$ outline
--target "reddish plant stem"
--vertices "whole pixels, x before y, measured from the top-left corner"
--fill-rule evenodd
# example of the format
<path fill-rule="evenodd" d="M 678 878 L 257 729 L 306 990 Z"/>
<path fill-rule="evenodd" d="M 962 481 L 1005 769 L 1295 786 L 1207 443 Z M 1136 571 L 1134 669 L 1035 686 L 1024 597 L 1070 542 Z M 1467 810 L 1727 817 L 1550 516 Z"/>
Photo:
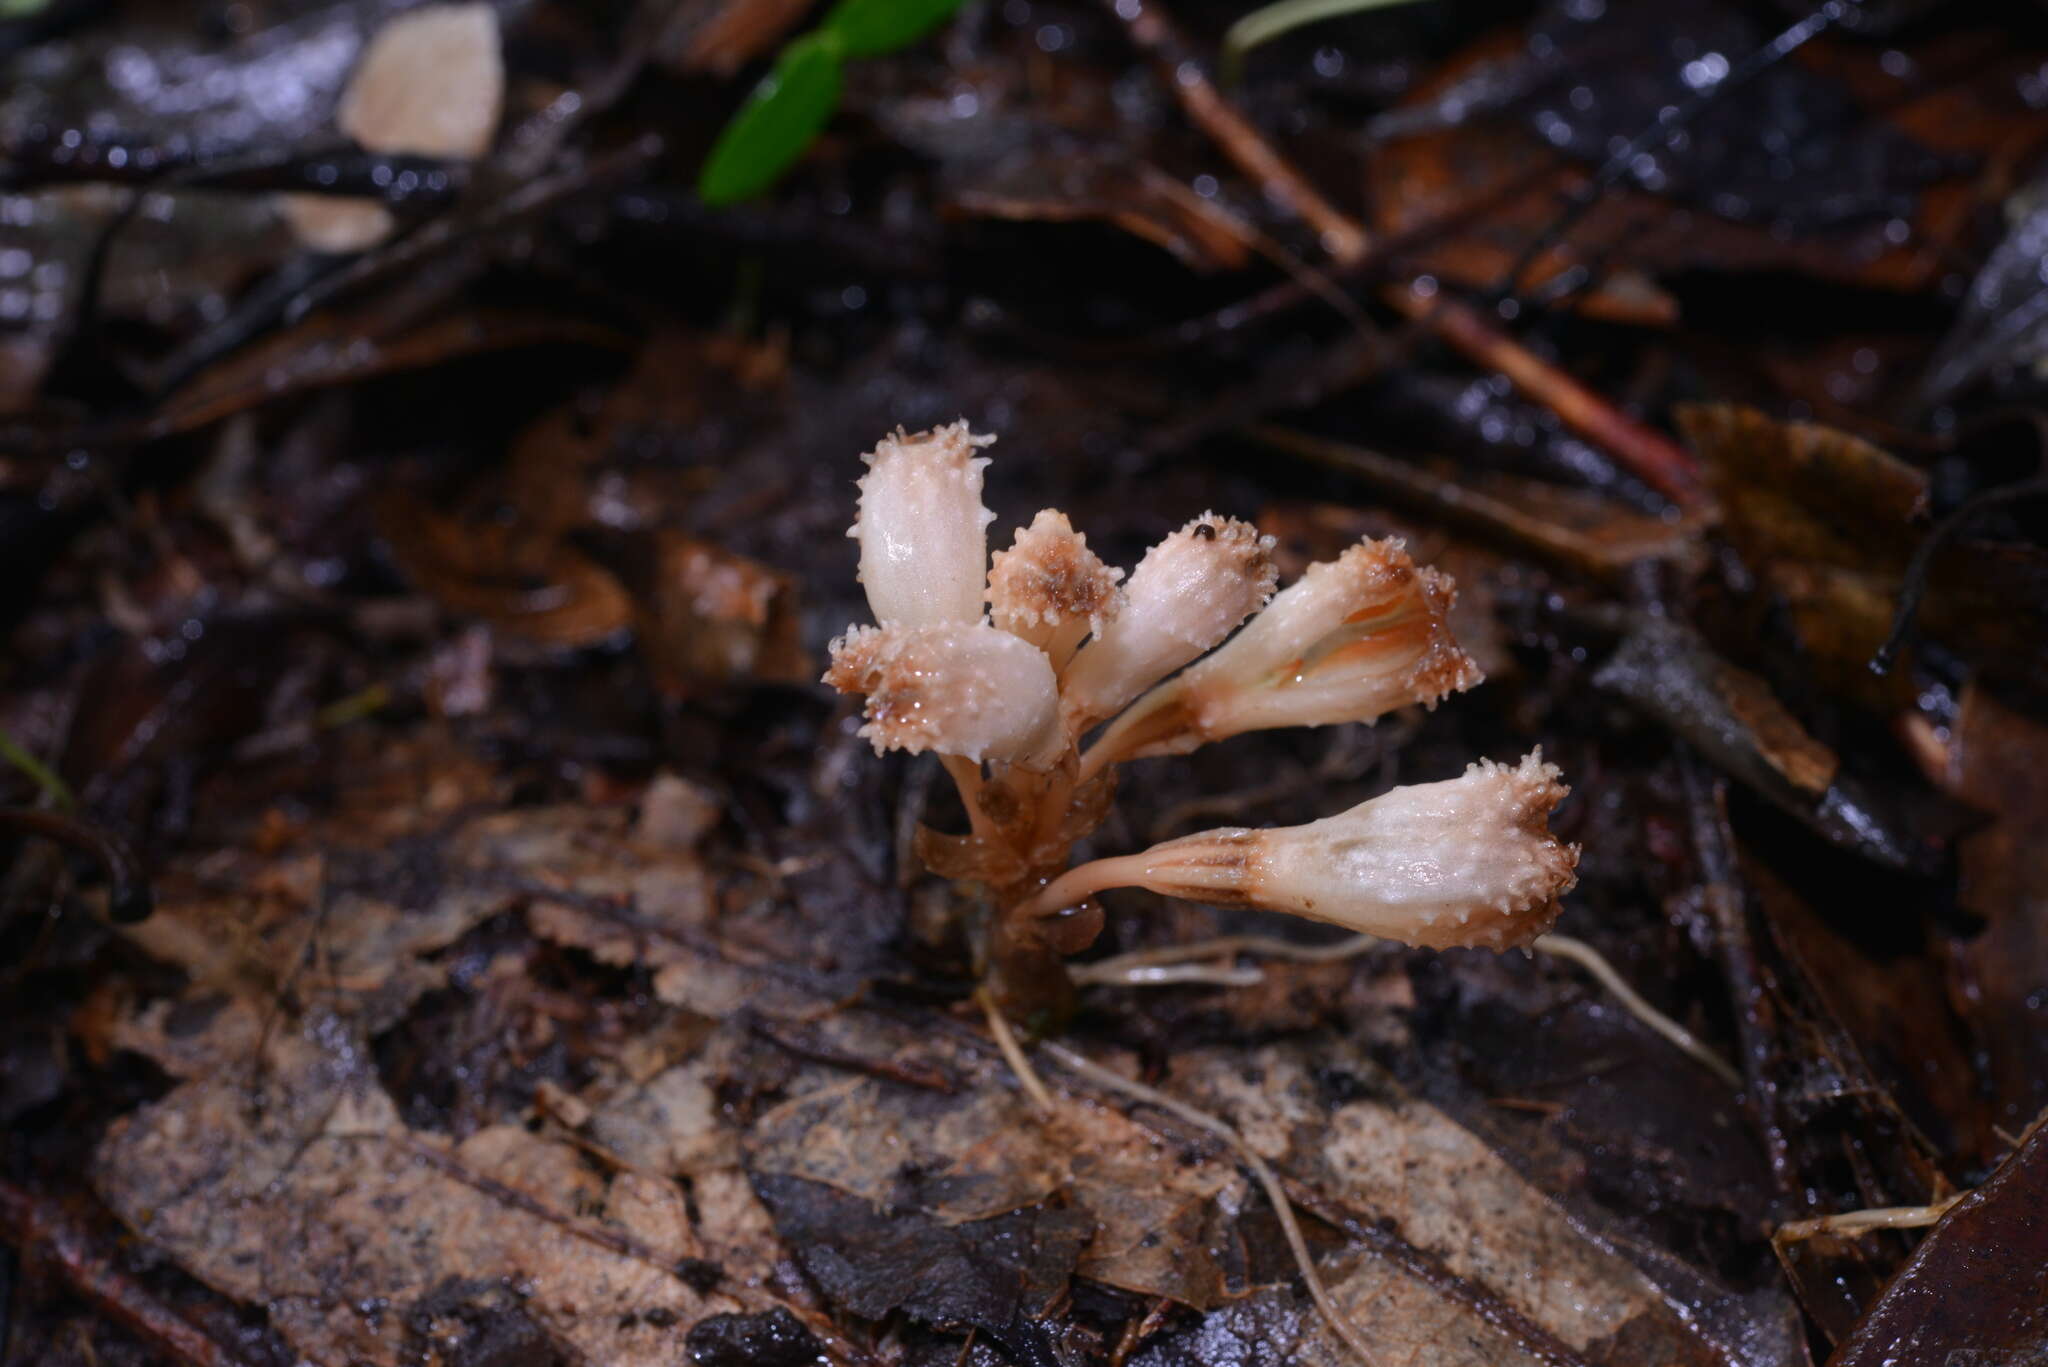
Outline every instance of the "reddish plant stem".
<path fill-rule="evenodd" d="M 1682 507 L 1697 506 L 1703 498 L 1693 458 L 1677 443 L 1623 413 L 1570 375 L 1535 355 L 1462 304 L 1440 298 L 1426 298 L 1399 284 L 1384 291 L 1385 301 L 1478 364 L 1507 376 L 1524 394 L 1551 409 L 1571 429 L 1604 448 L 1631 471 Z M 1362 260 L 1372 245 L 1366 229 L 1318 193 L 1210 81 L 1156 0 L 1107 0 L 1137 47 L 1149 57 L 1192 121 L 1273 200 L 1292 211 L 1317 232 L 1326 251 L 1343 266 Z"/>
<path fill-rule="evenodd" d="M 242 1361 L 113 1266 L 112 1258 L 95 1251 L 84 1227 L 53 1204 L 0 1180 L 0 1237 L 19 1248 L 25 1262 L 48 1266 L 83 1299 L 168 1358 L 197 1367 L 242 1367 Z"/>
<path fill-rule="evenodd" d="M 1123 20 L 1134 43 L 1153 61 L 1190 116 L 1267 195 L 1315 228 L 1330 256 L 1347 264 L 1363 255 L 1369 242 L 1365 229 L 1326 200 L 1215 87 L 1192 58 L 1186 44 L 1161 8 L 1141 0 L 1111 0 L 1111 9 Z"/>
<path fill-rule="evenodd" d="M 1467 304 L 1444 298 L 1425 300 L 1406 287 L 1393 285 L 1382 295 L 1392 307 L 1426 324 L 1439 337 L 1474 362 L 1504 374 L 1519 390 L 1549 407 L 1567 427 L 1603 448 L 1648 484 L 1682 507 L 1697 507 L 1703 499 L 1694 458 L 1679 444 L 1628 416 L 1572 376 L 1534 354 L 1492 326 Z"/>

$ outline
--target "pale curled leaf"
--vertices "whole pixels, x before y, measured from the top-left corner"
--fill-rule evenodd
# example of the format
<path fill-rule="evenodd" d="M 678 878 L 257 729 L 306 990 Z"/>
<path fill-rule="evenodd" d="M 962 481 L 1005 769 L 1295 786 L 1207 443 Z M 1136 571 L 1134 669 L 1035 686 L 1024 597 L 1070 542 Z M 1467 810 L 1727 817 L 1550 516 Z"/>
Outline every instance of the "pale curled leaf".
<path fill-rule="evenodd" d="M 349 79 L 335 113 L 339 130 L 369 152 L 473 160 L 488 151 L 503 106 L 505 78 L 497 13 L 488 3 L 427 5 L 393 17 L 371 39 Z M 318 250 L 337 253 L 364 250 L 385 238 L 395 224 L 389 212 L 374 200 L 306 194 L 282 195 L 278 207 L 303 243 Z"/>

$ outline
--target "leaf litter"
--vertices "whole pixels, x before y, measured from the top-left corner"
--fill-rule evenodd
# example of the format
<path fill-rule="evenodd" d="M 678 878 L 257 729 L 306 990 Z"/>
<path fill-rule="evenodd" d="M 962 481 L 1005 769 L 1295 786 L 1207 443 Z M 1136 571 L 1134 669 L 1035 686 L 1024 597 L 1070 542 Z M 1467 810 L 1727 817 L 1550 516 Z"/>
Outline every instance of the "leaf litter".
<path fill-rule="evenodd" d="M 110 929 L 93 873 L 35 839 L 9 846 L 0 1091 L 3 1232 L 62 1230 L 62 1258 L 11 1262 L 8 1360 L 129 1361 L 231 1348 L 251 1362 L 1266 1363 L 1352 1360 L 1308 1297 L 1254 1167 L 1205 1127 L 1033 1054 L 1057 1104 L 1042 1115 L 983 1031 L 959 931 L 972 896 L 916 873 L 916 826 L 959 828 L 929 769 L 874 762 L 811 683 L 828 624 L 849 620 L 848 435 L 979 417 L 1030 451 L 989 494 L 1007 524 L 1057 501 L 1127 564 L 1180 505 L 1240 510 L 1301 564 L 1360 534 L 1398 531 L 1455 571 L 1494 707 L 1398 718 L 1334 745 L 1277 739 L 1128 773 L 1103 843 L 1204 819 L 1287 823 L 1537 738 L 1574 776 L 1584 878 L 1562 925 L 1742 1073 L 1734 1092 L 1556 962 L 1382 950 L 1157 988 L 1091 985 L 1068 1045 L 1103 1068 L 1228 1121 L 1283 1185 L 1324 1285 L 1382 1362 L 1799 1364 L 2039 1348 L 2027 1218 L 2039 1203 L 2043 948 L 2038 863 L 2042 584 L 2038 520 L 2013 501 L 1922 545 L 1942 518 L 2039 470 L 2039 443 L 1989 405 L 2038 400 L 2027 159 L 2039 142 L 2037 41 L 1930 15 L 1878 39 L 1826 34 L 1565 222 L 1557 215 L 1704 59 L 1760 37 L 1731 12 L 1602 19 L 1552 6 L 1479 35 L 1341 22 L 1260 53 L 1237 126 L 1179 105 L 1224 17 L 1202 6 L 1104 8 L 979 6 L 920 47 L 851 67 L 842 110 L 773 199 L 713 216 L 680 192 L 707 135 L 802 16 L 785 6 L 688 5 L 626 23 L 543 4 L 507 23 L 507 137 L 474 168 L 339 164 L 313 138 L 385 6 L 322 7 L 252 31 L 163 34 L 154 17 L 68 10 L 51 29 L 7 30 L 5 274 L 31 316 L 5 336 L 0 514 L 10 635 L 0 725 L 150 870 L 156 914 Z M 352 197 L 402 171 L 420 191 L 383 200 L 407 231 L 350 265 L 293 255 L 268 198 L 330 173 Z M 1127 895 L 1112 904 L 1105 953 L 1309 932 L 1249 914 Z M 1599 438 L 1601 415 L 1675 419 L 1666 492 L 1706 491 L 1684 516 Z M 1848 1228 L 1776 1245 L 1770 1231 L 1847 1210 L 1946 1208 L 1930 1233 Z M 1567 413 L 1438 347 L 1445 336 L 1525 377 L 1554 362 L 1595 406 Z M 1357 247 L 1331 256 L 1256 169 L 1259 143 Z M 1384 306 L 1422 282 L 1501 320 L 1489 338 Z M 1507 69 L 1544 45 L 1572 49 L 1594 102 Z M 1883 677 L 1867 664 L 1914 593 L 1906 650 Z M 1776 174 L 1768 134 L 1804 120 L 1797 175 Z M 306 99 L 264 106 L 282 70 Z"/>

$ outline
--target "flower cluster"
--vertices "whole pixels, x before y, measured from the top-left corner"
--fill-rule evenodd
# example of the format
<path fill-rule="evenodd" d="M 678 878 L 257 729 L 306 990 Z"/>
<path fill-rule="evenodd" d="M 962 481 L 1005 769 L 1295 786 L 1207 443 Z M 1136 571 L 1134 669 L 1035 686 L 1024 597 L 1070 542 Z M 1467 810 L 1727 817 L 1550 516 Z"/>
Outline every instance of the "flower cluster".
<path fill-rule="evenodd" d="M 1294 829 L 1209 831 L 1067 871 L 1067 850 L 1105 815 L 1116 763 L 1181 752 L 1249 730 L 1371 721 L 1403 705 L 1430 706 L 1482 679 L 1446 624 L 1456 588 L 1446 575 L 1415 565 L 1399 540 L 1364 540 L 1277 593 L 1272 540 L 1240 520 L 1204 513 L 1153 547 L 1128 576 L 1101 561 L 1060 511 L 1045 509 L 990 561 L 981 486 L 988 438 L 959 422 L 927 433 L 888 436 L 868 455 L 852 537 L 860 542 L 860 577 L 878 624 L 854 627 L 832 643 L 828 684 L 865 697 L 864 735 L 877 749 L 937 752 L 960 787 L 974 829 L 960 838 L 925 832 L 919 848 L 935 871 L 984 883 L 999 908 L 985 946 L 990 971 L 1013 999 L 1040 999 L 1060 956 L 1086 946 L 1100 920 L 1092 898 L 1106 887 L 1138 886 L 1199 901 L 1285 911 L 1424 946 L 1525 944 L 1548 928 L 1573 880 L 1577 851 L 1549 834 L 1546 818 L 1567 791 L 1537 753 L 1510 767 L 1481 761 L 1457 779 L 1397 789 L 1338 815 Z"/>

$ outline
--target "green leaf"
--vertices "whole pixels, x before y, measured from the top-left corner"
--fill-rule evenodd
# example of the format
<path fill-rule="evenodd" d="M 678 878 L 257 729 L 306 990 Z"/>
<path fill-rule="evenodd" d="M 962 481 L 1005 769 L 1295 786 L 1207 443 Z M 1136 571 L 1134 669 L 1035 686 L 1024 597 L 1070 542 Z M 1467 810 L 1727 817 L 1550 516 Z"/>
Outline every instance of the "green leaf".
<path fill-rule="evenodd" d="M 1254 48 L 1298 27 L 1327 20 L 1413 2 L 1409 0 L 1277 0 L 1240 18 L 1225 34 L 1219 71 L 1226 86 L 1235 85 L 1241 74 L 1245 55 Z"/>
<path fill-rule="evenodd" d="M 821 30 L 836 33 L 842 42 L 845 56 L 862 57 L 886 53 L 906 46 L 930 32 L 959 9 L 964 0 L 839 0 L 821 24 Z"/>
<path fill-rule="evenodd" d="M 4 731 L 0 731 L 0 759 L 16 768 L 38 785 L 61 810 L 75 809 L 75 798 L 60 776 L 21 746 Z"/>
<path fill-rule="evenodd" d="M 722 131 L 699 174 L 698 194 L 706 204 L 725 205 L 751 197 L 768 188 L 806 149 L 831 116 L 840 95 L 842 42 L 838 36 L 821 29 L 792 42 L 783 50 L 774 69 L 760 83 Z"/>

